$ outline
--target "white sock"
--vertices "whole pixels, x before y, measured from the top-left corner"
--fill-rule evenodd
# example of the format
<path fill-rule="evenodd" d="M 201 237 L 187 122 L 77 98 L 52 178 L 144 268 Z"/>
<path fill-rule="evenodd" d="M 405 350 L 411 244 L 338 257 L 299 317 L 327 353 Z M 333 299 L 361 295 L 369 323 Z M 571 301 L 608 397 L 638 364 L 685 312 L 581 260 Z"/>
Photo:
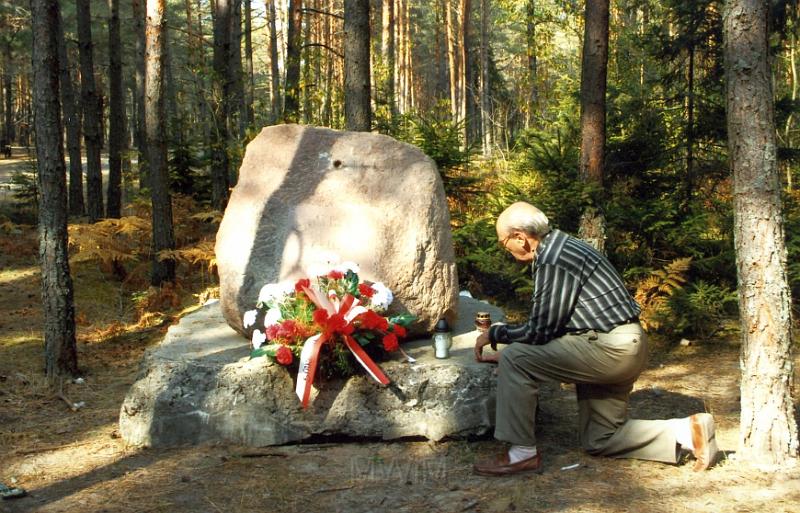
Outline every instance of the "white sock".
<path fill-rule="evenodd" d="M 509 463 L 513 464 L 523 460 L 531 458 L 537 455 L 537 451 L 536 446 L 532 446 L 512 445 L 508 451 L 509 459 Z"/>
<path fill-rule="evenodd" d="M 671 419 L 668 421 L 676 438 L 676 442 L 684 448 L 688 450 L 693 450 L 694 448 L 692 441 L 691 423 L 690 418 L 681 418 Z"/>

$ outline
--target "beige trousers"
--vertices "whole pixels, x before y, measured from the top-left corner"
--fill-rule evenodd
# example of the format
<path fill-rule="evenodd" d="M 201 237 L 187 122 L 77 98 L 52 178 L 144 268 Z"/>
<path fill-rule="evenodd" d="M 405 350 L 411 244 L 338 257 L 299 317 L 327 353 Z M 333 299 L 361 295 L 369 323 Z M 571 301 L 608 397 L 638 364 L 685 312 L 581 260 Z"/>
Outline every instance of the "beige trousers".
<path fill-rule="evenodd" d="M 544 345 L 510 344 L 502 350 L 499 363 L 496 410 L 495 438 L 518 445 L 535 446 L 535 412 L 538 404 L 539 382 L 552 381 L 576 384 L 579 413 L 579 435 L 582 446 L 590 454 L 626 458 L 634 458 L 672 463 L 677 462 L 676 439 L 667 420 L 640 420 L 628 419 L 628 403 L 633 384 L 646 365 L 647 355 L 647 337 L 638 323 L 621 325 L 608 333 L 589 332 L 563 336 Z"/>

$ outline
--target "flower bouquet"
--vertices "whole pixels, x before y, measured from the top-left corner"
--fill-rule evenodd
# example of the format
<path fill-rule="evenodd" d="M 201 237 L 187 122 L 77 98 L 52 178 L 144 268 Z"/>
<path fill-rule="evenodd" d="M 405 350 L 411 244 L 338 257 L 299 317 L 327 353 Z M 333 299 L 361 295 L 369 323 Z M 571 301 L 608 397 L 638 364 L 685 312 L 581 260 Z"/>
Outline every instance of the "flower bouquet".
<path fill-rule="evenodd" d="M 399 339 L 406 336 L 406 329 L 415 319 L 414 315 L 404 314 L 388 317 L 383 315 L 393 300 L 393 293 L 383 283 L 370 283 L 359 279 L 357 264 L 349 262 L 338 265 L 327 271 L 317 271 L 314 278 L 302 278 L 293 283 L 288 282 L 267 284 L 261 289 L 255 310 L 246 312 L 242 322 L 246 329 L 253 327 L 251 357 L 265 356 L 283 366 L 292 367 L 297 366 L 298 377 L 296 391 L 304 408 L 308 405 L 311 386 L 318 372 L 326 377 L 349 376 L 355 373 L 357 360 L 377 382 L 387 385 L 390 381 L 374 361 L 384 353 L 399 350 Z"/>

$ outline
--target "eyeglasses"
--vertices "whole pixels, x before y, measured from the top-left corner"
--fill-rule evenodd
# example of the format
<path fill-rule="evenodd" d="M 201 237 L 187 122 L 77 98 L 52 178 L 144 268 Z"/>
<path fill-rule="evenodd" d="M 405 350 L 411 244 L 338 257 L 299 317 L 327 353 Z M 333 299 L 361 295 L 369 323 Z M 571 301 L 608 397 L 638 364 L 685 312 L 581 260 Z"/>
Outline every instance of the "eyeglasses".
<path fill-rule="evenodd" d="M 513 234 L 509 234 L 503 239 L 499 241 L 498 242 L 499 246 L 504 249 L 507 249 L 506 246 L 508 242 L 513 236 Z"/>

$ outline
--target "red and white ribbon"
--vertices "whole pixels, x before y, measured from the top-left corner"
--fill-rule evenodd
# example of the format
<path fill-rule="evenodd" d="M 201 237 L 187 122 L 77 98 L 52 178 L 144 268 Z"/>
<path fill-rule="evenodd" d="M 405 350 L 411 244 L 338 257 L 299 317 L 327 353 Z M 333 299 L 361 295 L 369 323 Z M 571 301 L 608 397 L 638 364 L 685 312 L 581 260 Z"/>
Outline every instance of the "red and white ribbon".
<path fill-rule="evenodd" d="M 310 398 L 311 389 L 318 364 L 320 350 L 323 345 L 333 334 L 324 332 L 308 338 L 304 344 L 301 352 L 296 389 L 296 393 L 301 401 L 302 407 L 307 408 Z M 320 292 L 310 288 L 303 288 L 304 292 L 317 307 L 326 310 L 329 315 L 341 314 L 348 325 L 359 315 L 367 311 L 353 295 L 347 293 L 341 301 L 336 297 L 329 298 Z M 371 377 L 383 385 L 388 385 L 390 381 L 380 368 L 366 353 L 357 341 L 348 335 L 344 335 L 345 344 L 357 360 L 367 371 Z"/>
<path fill-rule="evenodd" d="M 318 359 L 320 350 L 325 341 L 322 334 L 317 334 L 307 339 L 301 351 L 299 367 L 296 386 L 296 392 L 304 408 L 308 405 L 310 396 L 311 388 L 315 375 L 318 363 Z"/>

